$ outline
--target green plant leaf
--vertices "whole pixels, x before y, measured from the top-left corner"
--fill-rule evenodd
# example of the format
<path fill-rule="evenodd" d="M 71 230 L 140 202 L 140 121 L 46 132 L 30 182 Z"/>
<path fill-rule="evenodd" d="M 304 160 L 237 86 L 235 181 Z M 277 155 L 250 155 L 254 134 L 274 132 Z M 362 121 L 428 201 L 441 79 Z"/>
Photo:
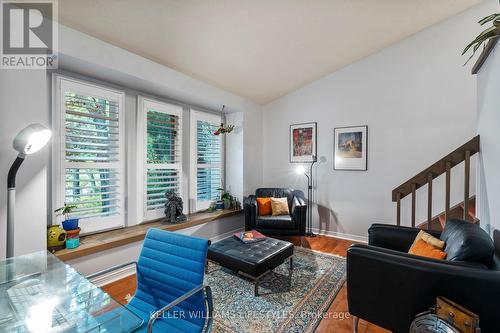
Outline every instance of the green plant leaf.
<path fill-rule="evenodd" d="M 488 22 L 496 20 L 496 19 L 500 18 L 500 14 L 498 13 L 494 13 L 496 14 L 492 14 L 486 17 L 477 22 L 481 25 L 483 25 Z"/>
<path fill-rule="evenodd" d="M 496 34 L 492 33 L 491 35 L 480 42 L 479 42 L 473 47 L 473 51 L 471 55 L 464 64 L 464 66 L 472 59 L 475 54 L 477 50 L 481 45 L 485 45 L 486 42 L 493 38 L 497 38 L 499 36 Z M 463 52 L 462 56 L 464 54 Z"/>
<path fill-rule="evenodd" d="M 494 26 L 492 26 L 481 33 L 470 43 L 466 46 L 462 53 L 463 56 L 474 44 L 478 43 L 482 43 L 491 37 L 492 35 L 495 36 L 498 34 L 497 28 Z"/>

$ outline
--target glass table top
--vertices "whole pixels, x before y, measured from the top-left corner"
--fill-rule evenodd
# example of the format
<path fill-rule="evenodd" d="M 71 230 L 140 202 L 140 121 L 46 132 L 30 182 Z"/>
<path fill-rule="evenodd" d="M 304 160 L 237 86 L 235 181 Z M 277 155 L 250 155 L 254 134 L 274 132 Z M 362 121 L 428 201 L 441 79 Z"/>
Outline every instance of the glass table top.
<path fill-rule="evenodd" d="M 132 332 L 143 324 L 143 320 L 116 301 L 98 287 L 82 276 L 74 269 L 61 261 L 47 251 L 41 251 L 0 261 L 0 332 L 18 333 L 25 332 L 35 333 L 82 332 Z"/>

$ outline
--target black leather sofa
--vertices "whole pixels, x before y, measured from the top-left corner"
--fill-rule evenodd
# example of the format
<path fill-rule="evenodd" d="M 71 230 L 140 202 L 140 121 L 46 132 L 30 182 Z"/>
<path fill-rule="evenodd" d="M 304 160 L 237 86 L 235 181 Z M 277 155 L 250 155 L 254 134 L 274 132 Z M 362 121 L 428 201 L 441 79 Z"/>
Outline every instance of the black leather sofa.
<path fill-rule="evenodd" d="M 297 236 L 304 236 L 306 227 L 306 214 L 307 206 L 302 191 L 285 188 L 260 188 L 256 190 L 255 195 L 251 195 L 246 198 L 244 202 L 245 222 L 245 230 L 256 230 L 266 235 Z M 259 216 L 256 198 L 267 197 L 287 198 L 290 215 L 275 216 L 269 215 L 263 216 Z"/>
<path fill-rule="evenodd" d="M 434 305 L 437 296 L 443 296 L 465 307 L 480 316 L 481 333 L 500 333 L 500 242 L 493 242 L 487 233 L 478 226 L 465 221 L 449 220 L 443 232 L 429 232 L 446 242 L 447 260 L 436 260 L 412 255 L 407 252 L 420 229 L 390 225 L 374 224 L 369 228 L 369 245 L 354 245 L 347 250 L 347 282 L 349 311 L 351 315 L 368 321 L 397 333 L 407 333 L 411 323 L 416 315 L 427 310 Z"/>

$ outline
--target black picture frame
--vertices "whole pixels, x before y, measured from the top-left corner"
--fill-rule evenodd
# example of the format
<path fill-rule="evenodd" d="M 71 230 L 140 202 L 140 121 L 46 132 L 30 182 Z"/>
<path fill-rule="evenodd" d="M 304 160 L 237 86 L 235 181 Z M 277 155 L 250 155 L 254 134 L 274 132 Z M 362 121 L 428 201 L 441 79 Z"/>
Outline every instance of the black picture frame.
<path fill-rule="evenodd" d="M 333 133 L 333 170 L 340 171 L 367 171 L 368 169 L 368 126 L 366 125 L 359 126 L 355 126 L 335 127 Z M 362 156 L 359 161 L 349 158 L 348 160 L 340 158 L 340 156 L 337 156 L 338 149 L 337 145 L 339 141 L 338 138 L 338 134 L 348 133 L 361 131 L 365 135 L 362 135 L 361 144 L 362 149 L 361 154 Z"/>
<path fill-rule="evenodd" d="M 311 163 L 316 160 L 317 156 L 317 122 L 309 122 L 305 123 L 299 123 L 290 125 L 289 130 L 289 163 Z M 312 139 L 312 155 L 299 156 L 295 157 L 294 156 L 293 130 L 299 128 L 313 128 Z"/>

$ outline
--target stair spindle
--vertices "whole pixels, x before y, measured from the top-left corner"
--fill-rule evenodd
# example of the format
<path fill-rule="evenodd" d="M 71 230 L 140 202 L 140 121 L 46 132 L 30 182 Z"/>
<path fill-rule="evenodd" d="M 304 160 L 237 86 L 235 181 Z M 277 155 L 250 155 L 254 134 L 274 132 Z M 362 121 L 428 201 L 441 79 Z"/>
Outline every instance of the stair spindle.
<path fill-rule="evenodd" d="M 427 181 L 428 183 L 428 200 L 427 219 L 427 229 L 430 230 L 431 230 L 432 215 L 432 186 L 433 176 L 431 172 L 430 174 L 429 172 Z"/>
<path fill-rule="evenodd" d="M 401 194 L 399 191 L 397 194 L 397 225 L 400 226 L 401 222 Z"/>
<path fill-rule="evenodd" d="M 450 210 L 450 196 L 451 188 L 450 190 L 451 184 L 451 164 L 450 162 L 446 162 L 446 181 L 445 200 L 445 221 L 448 221 Z"/>
<path fill-rule="evenodd" d="M 412 209 L 411 222 L 412 227 L 415 227 L 416 211 L 416 185 L 414 182 L 412 185 Z"/>
<path fill-rule="evenodd" d="M 466 222 L 469 218 L 469 200 L 470 200 L 469 196 L 470 174 L 470 152 L 468 149 L 465 153 L 464 168 L 465 172 L 464 179 L 464 209 L 463 218 Z"/>

